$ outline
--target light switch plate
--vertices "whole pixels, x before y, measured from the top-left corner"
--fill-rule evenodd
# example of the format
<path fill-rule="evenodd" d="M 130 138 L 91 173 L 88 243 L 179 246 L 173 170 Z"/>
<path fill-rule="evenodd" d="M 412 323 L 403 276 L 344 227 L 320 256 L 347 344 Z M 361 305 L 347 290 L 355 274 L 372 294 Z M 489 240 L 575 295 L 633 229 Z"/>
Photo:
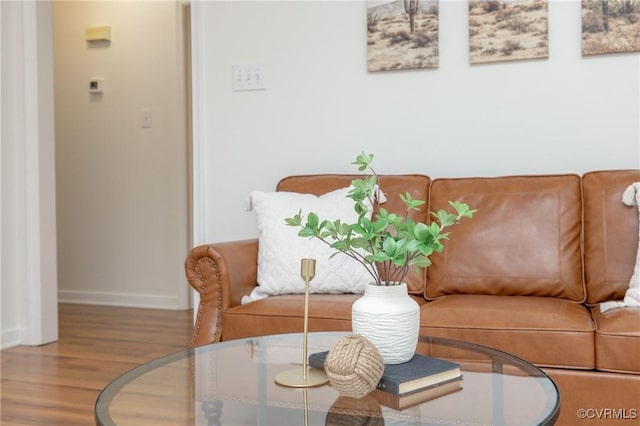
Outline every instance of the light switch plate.
<path fill-rule="evenodd" d="M 246 64 L 242 65 L 234 65 L 232 68 L 232 91 L 247 91 L 266 90 L 265 79 L 265 66 L 258 64 Z"/>
<path fill-rule="evenodd" d="M 150 108 L 144 108 L 139 110 L 139 117 L 140 127 L 143 128 L 153 128 L 152 111 Z"/>

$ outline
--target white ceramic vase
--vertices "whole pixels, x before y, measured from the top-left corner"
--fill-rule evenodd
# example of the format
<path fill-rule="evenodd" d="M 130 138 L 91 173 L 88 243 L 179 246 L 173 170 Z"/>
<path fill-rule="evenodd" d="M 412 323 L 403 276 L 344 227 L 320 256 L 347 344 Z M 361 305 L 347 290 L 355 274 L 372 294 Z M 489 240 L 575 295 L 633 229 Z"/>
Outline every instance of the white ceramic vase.
<path fill-rule="evenodd" d="M 420 311 L 418 303 L 408 295 L 406 283 L 390 286 L 379 286 L 371 283 L 365 287 L 364 295 L 353 303 L 352 310 L 352 333 L 364 336 L 375 345 L 380 352 L 386 364 L 397 364 L 405 362 L 411 359 L 415 353 L 419 333 Z"/>

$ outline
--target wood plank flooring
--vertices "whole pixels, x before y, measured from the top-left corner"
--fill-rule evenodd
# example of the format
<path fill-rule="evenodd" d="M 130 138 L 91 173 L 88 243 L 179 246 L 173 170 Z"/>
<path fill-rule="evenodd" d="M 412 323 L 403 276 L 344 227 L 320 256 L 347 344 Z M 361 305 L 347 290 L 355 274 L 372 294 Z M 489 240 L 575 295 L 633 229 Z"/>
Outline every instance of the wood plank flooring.
<path fill-rule="evenodd" d="M 44 425 L 94 425 L 94 403 L 100 391 L 117 376 L 140 364 L 187 347 L 192 331 L 192 310 L 178 311 L 66 304 L 59 304 L 59 341 L 41 346 L 20 346 L 4 350 L 0 353 L 1 367 L 0 425 L 4 426 L 23 425 L 35 426 Z"/>

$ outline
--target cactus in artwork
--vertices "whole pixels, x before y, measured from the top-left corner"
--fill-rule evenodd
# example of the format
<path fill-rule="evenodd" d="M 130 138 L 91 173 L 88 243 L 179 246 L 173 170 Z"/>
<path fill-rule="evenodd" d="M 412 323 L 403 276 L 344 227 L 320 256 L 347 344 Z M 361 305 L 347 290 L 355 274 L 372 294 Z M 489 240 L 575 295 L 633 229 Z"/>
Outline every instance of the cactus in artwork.
<path fill-rule="evenodd" d="M 418 10 L 419 6 L 419 0 L 404 0 L 404 7 L 405 11 L 409 16 L 410 28 L 410 32 L 413 33 L 414 31 L 415 25 L 414 20 L 415 22 L 415 16 Z"/>
<path fill-rule="evenodd" d="M 609 19 L 608 21 L 609 15 L 608 4 L 608 0 L 601 0 L 603 26 L 604 32 L 608 33 L 609 31 Z"/>

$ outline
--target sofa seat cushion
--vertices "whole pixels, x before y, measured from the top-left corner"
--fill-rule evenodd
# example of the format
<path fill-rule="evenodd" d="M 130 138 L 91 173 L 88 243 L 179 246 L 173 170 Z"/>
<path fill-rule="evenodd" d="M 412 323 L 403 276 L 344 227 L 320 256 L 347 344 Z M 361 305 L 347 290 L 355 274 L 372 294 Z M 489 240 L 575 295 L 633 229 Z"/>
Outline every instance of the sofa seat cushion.
<path fill-rule="evenodd" d="M 596 328 L 595 338 L 596 366 L 598 370 L 640 374 L 640 308 L 619 308 L 602 313 L 598 307 L 592 307 L 592 314 Z"/>
<path fill-rule="evenodd" d="M 299 332 L 303 332 L 304 302 L 304 295 L 279 295 L 256 301 L 243 305 L 233 307 L 223 312 L 221 320 L 223 325 L 222 340 L 229 340 L 241 338 L 275 334 Z M 309 331 L 351 331 L 351 305 L 362 295 L 348 294 L 311 294 L 309 300 Z"/>
<path fill-rule="evenodd" d="M 430 335 L 467 341 L 492 347 L 520 357 L 539 366 L 560 368 L 587 369 L 595 369 L 594 332 L 594 325 L 588 309 L 581 305 L 562 299 L 525 296 L 449 295 L 421 306 L 421 333 Z"/>

